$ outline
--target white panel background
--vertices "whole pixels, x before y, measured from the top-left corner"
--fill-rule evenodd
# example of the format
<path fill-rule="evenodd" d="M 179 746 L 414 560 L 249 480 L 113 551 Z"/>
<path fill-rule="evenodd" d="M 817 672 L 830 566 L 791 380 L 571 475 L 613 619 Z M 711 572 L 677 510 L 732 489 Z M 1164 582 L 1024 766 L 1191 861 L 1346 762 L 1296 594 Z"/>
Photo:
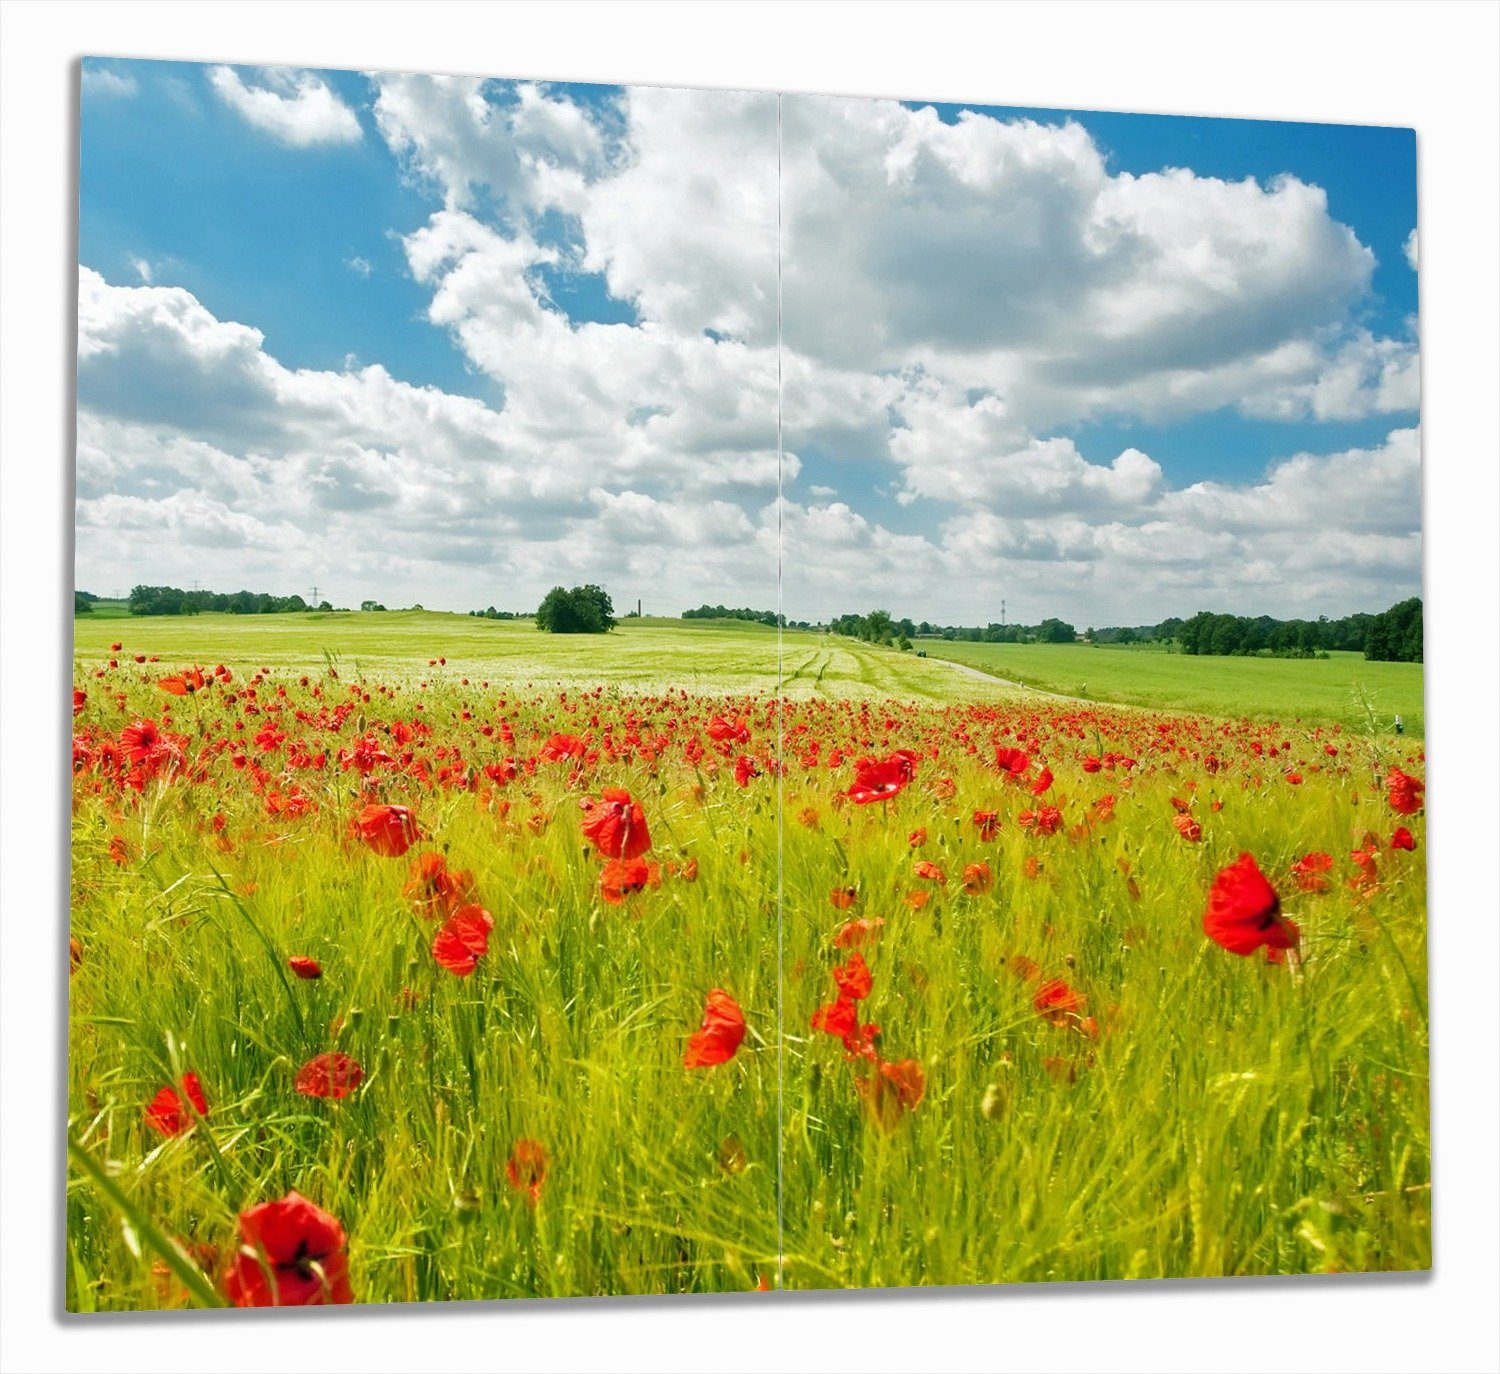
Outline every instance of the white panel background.
<path fill-rule="evenodd" d="M 1497 1328 L 1497 844 L 1497 454 L 1500 9 L 1490 4 L 672 5 L 30 3 L 2 11 L 0 366 L 3 651 L 0 655 L 0 834 L 4 1113 L 0 1149 L 0 1364 L 7 1370 L 804 1369 L 1479 1370 L 1500 1368 Z M 66 892 L 64 775 L 72 519 L 69 501 L 76 59 L 82 53 L 904 96 L 1007 104 L 1414 125 L 1419 135 L 1426 486 L 1432 985 L 1436 1058 L 1436 1269 L 1433 1277 L 1094 1285 L 813 1297 L 800 1295 L 484 1305 L 177 1319 L 61 1317 L 58 1224 L 62 1010 L 61 903 Z"/>

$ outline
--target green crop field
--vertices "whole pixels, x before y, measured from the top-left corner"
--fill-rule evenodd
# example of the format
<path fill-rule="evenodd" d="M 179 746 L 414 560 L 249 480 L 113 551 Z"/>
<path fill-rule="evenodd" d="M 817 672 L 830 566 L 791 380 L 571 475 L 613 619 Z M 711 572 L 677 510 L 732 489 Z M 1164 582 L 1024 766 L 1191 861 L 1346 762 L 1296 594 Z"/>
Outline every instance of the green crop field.
<path fill-rule="evenodd" d="M 1061 699 L 992 682 L 940 659 L 736 623 L 626 623 L 608 637 L 547 637 L 525 623 L 408 613 L 76 621 L 66 1297 L 72 1311 L 242 1303 L 438 1299 L 1411 1269 L 1431 1264 L 1421 740 L 1355 727 L 1336 678 L 1361 664 L 1201 660 L 1066 648 L 968 659 L 1066 691 L 1174 707 L 1159 713 Z M 296 1252 L 254 1229 L 255 1209 L 294 1190 L 336 1225 L 299 1213 Z M 1393 703 L 1420 732 L 1420 669 L 1382 679 Z"/>
<path fill-rule="evenodd" d="M 1394 715 L 1402 714 L 1407 733 L 1421 737 L 1425 728 L 1422 664 L 1369 662 L 1361 654 L 1336 652 L 1326 659 L 1303 660 L 1247 657 L 1189 656 L 1141 646 L 1114 646 L 974 643 L 922 639 L 916 646 L 932 657 L 967 664 L 995 676 L 1056 693 L 1099 701 L 1225 716 L 1289 722 L 1331 720 L 1359 729 L 1367 724 L 1366 704 L 1379 724 L 1388 727 Z"/>
<path fill-rule="evenodd" d="M 133 652 L 169 658 L 215 657 L 236 666 L 323 667 L 328 656 L 361 670 L 421 675 L 430 656 L 499 683 L 612 684 L 637 691 L 676 685 L 697 692 L 773 691 L 777 680 L 777 635 L 769 627 L 737 621 L 626 620 L 606 639 L 541 634 L 527 621 L 493 621 L 432 611 L 127 618 L 83 616 L 74 620 L 77 658 L 99 658 L 127 627 Z M 893 695 L 934 702 L 972 698 L 1015 699 L 1005 681 L 1095 702 L 1263 720 L 1337 722 L 1358 730 L 1367 727 L 1366 702 L 1381 726 L 1400 713 L 1411 736 L 1424 734 L 1422 665 L 1368 662 L 1356 654 L 1337 653 L 1325 660 L 1192 657 L 1145 648 L 1074 645 L 1007 645 L 921 640 L 926 659 L 819 633 L 786 631 L 781 646 L 785 690 L 792 695 Z M 995 676 L 994 683 L 942 666 L 949 661 Z"/>
<path fill-rule="evenodd" d="M 195 616 L 75 621 L 75 656 L 81 664 L 109 657 L 109 645 L 127 634 L 129 655 L 158 655 L 162 661 L 210 659 L 237 668 L 322 669 L 329 660 L 360 672 L 406 677 L 427 675 L 429 658 L 446 658 L 442 677 L 465 674 L 494 683 L 581 686 L 603 683 L 639 692 L 676 687 L 704 693 L 774 692 L 778 675 L 778 641 L 775 629 L 739 621 L 624 621 L 609 637 L 549 635 L 536 630 L 530 621 L 493 621 L 432 611 L 312 613 L 254 616 L 212 613 Z M 780 647 L 785 688 L 791 695 L 892 695 L 937 702 L 965 695 L 1004 700 L 1018 695 L 1001 684 L 985 684 L 940 663 L 819 634 L 787 631 Z"/>
<path fill-rule="evenodd" d="M 131 615 L 128 602 L 115 600 L 103 600 L 93 603 L 91 610 L 77 619 L 90 621 L 130 619 Z"/>

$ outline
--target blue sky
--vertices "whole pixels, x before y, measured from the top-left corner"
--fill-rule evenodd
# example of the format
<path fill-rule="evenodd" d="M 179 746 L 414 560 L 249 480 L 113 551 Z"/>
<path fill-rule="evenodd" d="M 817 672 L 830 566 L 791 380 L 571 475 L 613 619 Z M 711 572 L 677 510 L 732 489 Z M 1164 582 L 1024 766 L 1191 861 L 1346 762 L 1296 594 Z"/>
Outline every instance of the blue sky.
<path fill-rule="evenodd" d="M 265 334 L 268 349 L 290 367 L 340 368 L 348 355 L 383 363 L 407 381 L 476 395 L 486 390 L 445 334 L 422 321 L 428 297 L 406 274 L 399 239 L 426 221 L 432 199 L 402 180 L 394 155 L 377 139 L 311 150 L 290 150 L 247 123 L 212 94 L 199 63 L 92 61 L 87 65 L 130 74 L 139 86 L 133 99 L 84 92 L 80 168 L 80 259 L 113 281 L 138 280 L 137 261 L 150 263 L 154 280 L 186 287 L 220 318 L 250 322 Z M 357 73 L 328 72 L 325 77 L 368 124 L 369 87 Z M 371 265 L 368 275 L 348 265 L 356 257 Z"/>
<path fill-rule="evenodd" d="M 1236 501 L 1294 455 L 1386 454 L 1392 434 L 1416 427 L 1415 137 L 1409 130 L 1029 109 L 807 100 L 786 107 L 787 290 L 790 404 L 816 418 L 789 434 L 790 541 L 814 537 L 787 589 L 807 615 L 836 614 L 831 595 L 930 595 L 923 615 L 981 619 L 982 598 L 953 591 L 952 560 L 980 557 L 1024 590 L 1060 576 L 1081 619 L 1125 613 L 1108 561 L 1209 499 L 1180 494 L 1204 482 Z M 511 560 L 499 583 L 533 593 L 566 531 L 632 580 L 643 534 L 684 528 L 675 503 L 687 487 L 743 551 L 739 565 L 694 548 L 676 597 L 721 600 L 765 561 L 765 433 L 703 436 L 765 384 L 771 158 L 766 97 L 487 83 L 238 69 L 226 78 L 199 64 L 86 59 L 80 166 L 80 262 L 98 276 L 111 321 L 164 289 L 182 292 L 214 327 L 246 326 L 262 335 L 253 367 L 277 397 L 312 384 L 348 388 L 374 366 L 399 384 L 481 404 L 463 419 L 488 435 L 451 491 L 526 490 L 538 513 L 499 538 L 483 506 L 441 517 L 466 556 Z M 116 450 L 80 459 L 122 476 L 129 524 L 204 518 L 210 497 L 161 478 L 160 451 L 190 441 L 214 445 L 228 487 L 290 479 L 305 460 L 283 432 L 284 479 L 247 437 L 175 415 L 165 382 L 150 433 L 124 429 L 84 370 L 81 403 Z M 1258 570 L 1253 595 L 1344 610 L 1410 585 L 1421 511 L 1356 532 L 1315 593 Z M 372 467 L 352 494 L 344 467 L 316 479 L 339 510 L 367 499 L 416 520 L 430 499 L 396 471 L 423 458 L 371 437 L 362 419 L 322 443 Z M 559 418 L 555 394 L 587 394 L 586 365 L 626 378 L 650 356 L 652 394 L 595 397 L 597 416 Z M 426 536 L 392 585 L 462 609 L 474 596 L 444 582 L 445 559 Z M 1148 599 L 1165 614 L 1233 593 L 1233 584 L 1176 570 Z M 103 507 L 97 551 L 80 536 L 80 575 L 134 578 L 144 552 L 111 551 Z M 244 527 L 242 578 L 267 575 L 280 534 Z M 528 397 L 547 395 L 550 450 L 536 452 Z M 995 308 L 972 322 L 964 295 L 970 268 Z M 566 496 L 535 477 L 537 465 L 579 469 Z M 672 394 L 669 372 L 678 364 L 704 388 L 692 404 Z M 611 475 L 587 455 L 649 442 Z M 1322 190 L 1327 208 L 1302 193 L 1277 194 L 1281 177 Z M 145 445 L 157 456 L 134 467 L 118 450 Z M 855 170 L 837 173 L 819 148 L 838 148 Z M 835 577 L 818 565 L 866 549 Z M 680 364 L 656 359 L 670 336 Z M 1220 184 L 1256 179 L 1245 197 Z"/>

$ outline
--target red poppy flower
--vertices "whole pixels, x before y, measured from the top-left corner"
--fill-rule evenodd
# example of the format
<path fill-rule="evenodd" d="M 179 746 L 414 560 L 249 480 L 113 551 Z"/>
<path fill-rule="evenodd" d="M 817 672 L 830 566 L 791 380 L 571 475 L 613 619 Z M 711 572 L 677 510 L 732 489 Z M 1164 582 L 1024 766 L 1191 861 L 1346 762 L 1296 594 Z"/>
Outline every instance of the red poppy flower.
<path fill-rule="evenodd" d="M 1301 938 L 1297 926 L 1281 914 L 1279 897 L 1250 854 L 1242 853 L 1236 861 L 1219 872 L 1211 888 L 1203 919 L 1204 933 L 1228 951 L 1247 956 L 1263 945 L 1274 948 L 1288 949 L 1296 946 Z"/>
<path fill-rule="evenodd" d="M 736 759 L 734 767 L 734 775 L 737 786 L 744 787 L 754 778 L 761 776 L 761 770 L 755 759 L 751 756 L 742 754 Z"/>
<path fill-rule="evenodd" d="M 87 701 L 87 696 L 86 692 L 78 688 L 73 688 L 73 716 L 80 714 L 84 709 Z"/>
<path fill-rule="evenodd" d="M 925 1092 L 925 1074 L 919 1061 L 914 1058 L 900 1061 L 881 1063 L 880 1075 L 894 1087 L 901 1106 L 908 1111 L 914 1111 L 921 1101 Z"/>
<path fill-rule="evenodd" d="M 1358 875 L 1350 880 L 1350 886 L 1356 890 L 1372 890 L 1378 881 L 1378 842 L 1372 837 L 1368 837 L 1365 847 L 1351 851 L 1351 860 L 1359 870 Z"/>
<path fill-rule="evenodd" d="M 643 809 L 625 789 L 604 789 L 600 799 L 586 798 L 581 803 L 583 814 L 582 831 L 598 851 L 607 858 L 623 860 L 636 859 L 650 849 L 651 842 Z"/>
<path fill-rule="evenodd" d="M 535 1207 L 539 1201 L 547 1174 L 547 1153 L 544 1146 L 537 1140 L 529 1138 L 521 1138 L 516 1140 L 506 1166 L 506 1174 L 510 1187 L 523 1194 L 530 1206 Z"/>
<path fill-rule="evenodd" d="M 946 874 L 940 866 L 928 860 L 918 860 L 914 866 L 914 873 L 920 879 L 942 886 L 946 884 Z"/>
<path fill-rule="evenodd" d="M 715 715 L 708 722 L 706 730 L 710 738 L 718 742 L 728 741 L 745 742 L 749 740 L 750 734 L 747 724 L 743 719 L 730 720 L 721 715 Z"/>
<path fill-rule="evenodd" d="M 868 997 L 873 987 L 872 973 L 862 955 L 856 951 L 845 964 L 835 966 L 833 976 L 841 997 L 857 1002 Z"/>
<path fill-rule="evenodd" d="M 973 813 L 972 820 L 982 841 L 987 842 L 994 840 L 1000 828 L 1000 818 L 998 812 L 990 810 L 977 810 Z"/>
<path fill-rule="evenodd" d="M 905 1114 L 916 1110 L 925 1092 L 925 1075 L 919 1060 L 909 1059 L 890 1063 L 882 1062 L 875 1073 L 856 1079 L 856 1088 L 878 1125 L 885 1130 L 894 1130 Z"/>
<path fill-rule="evenodd" d="M 1021 781 L 1029 771 L 1032 763 L 1031 757 L 1024 751 L 1011 747 L 996 747 L 996 767 L 1016 781 Z"/>
<path fill-rule="evenodd" d="M 847 1040 L 854 1032 L 858 1023 L 858 1008 L 854 1001 L 841 995 L 836 1001 L 819 1007 L 814 1013 L 810 1022 L 812 1029 Z"/>
<path fill-rule="evenodd" d="M 1044 765 L 1031 787 L 1032 795 L 1040 797 L 1052 786 L 1054 779 L 1052 771 Z"/>
<path fill-rule="evenodd" d="M 1422 794 L 1425 789 L 1425 782 L 1407 774 L 1398 767 L 1393 766 L 1389 769 L 1386 779 L 1388 801 L 1393 810 L 1403 815 L 1413 815 L 1423 807 Z"/>
<path fill-rule="evenodd" d="M 321 978 L 322 974 L 321 966 L 316 960 L 306 956 L 290 956 L 287 961 L 288 966 L 299 979 L 308 980 L 315 980 Z"/>
<path fill-rule="evenodd" d="M 203 679 L 200 672 L 196 677 L 196 681 L 187 674 L 175 675 L 162 678 L 158 681 L 158 687 L 163 691 L 172 695 L 185 696 L 203 687 Z"/>
<path fill-rule="evenodd" d="M 1047 805 L 1039 808 L 1023 810 L 1017 818 L 1019 826 L 1026 831 L 1033 831 L 1046 835 L 1054 834 L 1062 826 L 1062 812 L 1055 806 Z"/>
<path fill-rule="evenodd" d="M 369 848 L 382 857 L 401 857 L 420 836 L 414 813 L 405 806 L 372 803 L 365 806 L 353 822 L 354 832 Z"/>
<path fill-rule="evenodd" d="M 707 994 L 703 1016 L 699 1030 L 689 1037 L 683 1059 L 686 1068 L 707 1067 L 723 1063 L 734 1057 L 747 1032 L 742 1010 L 732 996 L 717 987 Z"/>
<path fill-rule="evenodd" d="M 1016 977 L 1023 981 L 1032 981 L 1039 976 L 1041 969 L 1039 963 L 1027 956 L 1018 954 L 1011 957 L 1008 961 L 1008 966 Z"/>
<path fill-rule="evenodd" d="M 171 1086 L 162 1087 L 145 1110 L 145 1118 L 148 1124 L 165 1136 L 171 1137 L 181 1134 L 190 1127 L 197 1116 L 206 1116 L 209 1108 L 200 1080 L 194 1072 L 185 1072 L 181 1084 L 181 1094 Z M 191 1105 L 191 1115 L 183 1102 Z"/>
<path fill-rule="evenodd" d="M 833 938 L 833 943 L 836 948 L 856 948 L 876 938 L 885 923 L 883 918 L 858 918 L 847 921 L 839 927 Z"/>
<path fill-rule="evenodd" d="M 588 751 L 587 741 L 575 735 L 553 734 L 539 750 L 539 757 L 546 761 L 553 762 L 585 757 Z"/>
<path fill-rule="evenodd" d="M 966 865 L 963 871 L 963 887 L 966 895 L 977 896 L 987 893 L 993 885 L 993 872 L 989 864 L 981 861 Z"/>
<path fill-rule="evenodd" d="M 1414 851 L 1416 846 L 1415 838 L 1411 830 L 1404 826 L 1400 826 L 1394 831 L 1391 841 L 1391 849 L 1396 850 Z"/>
<path fill-rule="evenodd" d="M 120 746 L 130 762 L 138 764 L 154 758 L 165 746 L 166 742 L 157 722 L 150 720 L 139 720 L 123 728 L 120 733 Z"/>
<path fill-rule="evenodd" d="M 604 867 L 601 873 L 599 885 L 601 895 L 606 902 L 617 905 L 622 903 L 627 896 L 659 885 L 659 866 L 641 859 L 624 860 L 612 859 Z"/>
<path fill-rule="evenodd" d="M 1033 1005 L 1036 1011 L 1055 1025 L 1062 1025 L 1083 1012 L 1086 1005 L 1084 997 L 1061 979 L 1053 978 L 1040 984 L 1033 997 Z"/>
<path fill-rule="evenodd" d="M 1173 824 L 1182 838 L 1191 843 L 1202 842 L 1202 826 L 1188 813 L 1182 812 L 1172 816 Z"/>
<path fill-rule="evenodd" d="M 1327 892 L 1330 882 L 1324 875 L 1332 869 L 1334 861 L 1331 855 L 1323 852 L 1309 852 L 1292 865 L 1291 871 L 1299 889 L 1305 892 L 1316 893 Z"/>
<path fill-rule="evenodd" d="M 361 1065 L 349 1055 L 333 1050 L 316 1056 L 302 1066 L 297 1075 L 294 1084 L 295 1091 L 304 1096 L 326 1099 L 341 1100 L 350 1096 L 364 1079 L 364 1071 Z"/>
<path fill-rule="evenodd" d="M 456 976 L 465 977 L 473 973 L 479 959 L 487 953 L 489 938 L 495 924 L 489 912 L 475 903 L 458 908 L 447 920 L 434 937 L 432 952 L 439 965 Z"/>
<path fill-rule="evenodd" d="M 835 1001 L 818 1008 L 811 1018 L 811 1028 L 836 1037 L 842 1041 L 848 1058 L 875 1058 L 874 1042 L 880 1031 L 879 1025 L 859 1023 L 857 1002 L 842 993 Z"/>
<path fill-rule="evenodd" d="M 885 760 L 862 759 L 856 764 L 855 779 L 846 793 L 852 802 L 862 805 L 888 800 L 899 794 L 912 780 L 915 774 L 916 755 L 907 750 L 898 750 Z"/>
<path fill-rule="evenodd" d="M 345 1232 L 336 1219 L 293 1191 L 280 1201 L 262 1203 L 240 1214 L 239 1229 L 243 1244 L 235 1256 L 226 1279 L 226 1294 L 236 1307 L 261 1307 L 352 1303 L 353 1296 L 348 1277 Z"/>
<path fill-rule="evenodd" d="M 858 899 L 858 889 L 854 887 L 844 887 L 831 890 L 829 896 L 829 901 L 834 908 L 840 910 L 846 910 L 854 906 Z"/>
<path fill-rule="evenodd" d="M 411 879 L 403 889 L 404 895 L 415 904 L 421 914 L 431 917 L 449 914 L 469 902 L 473 895 L 474 881 L 472 872 L 449 870 L 444 855 L 434 850 L 421 855 L 411 869 Z"/>

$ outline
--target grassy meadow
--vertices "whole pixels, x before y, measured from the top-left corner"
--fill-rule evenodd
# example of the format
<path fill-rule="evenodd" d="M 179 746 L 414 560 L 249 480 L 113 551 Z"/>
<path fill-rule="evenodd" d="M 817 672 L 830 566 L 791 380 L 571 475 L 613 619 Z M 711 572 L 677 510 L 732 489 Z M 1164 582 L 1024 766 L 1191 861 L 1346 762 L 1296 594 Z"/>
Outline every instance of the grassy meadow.
<path fill-rule="evenodd" d="M 1372 714 L 1378 725 L 1388 729 L 1395 714 L 1402 715 L 1407 734 L 1425 734 L 1422 664 L 1367 661 L 1358 653 L 1334 652 L 1325 659 L 1300 660 L 1263 657 L 1198 657 L 1169 652 L 1159 647 L 1070 644 L 995 644 L 921 639 L 917 646 L 930 656 L 964 664 L 1001 678 L 1058 694 L 1142 707 L 1265 720 L 1278 719 L 1288 723 L 1334 721 L 1356 729 L 1365 728 Z"/>
<path fill-rule="evenodd" d="M 594 637 L 543 634 L 528 621 L 500 621 L 423 611 L 242 616 L 227 614 L 129 619 L 81 617 L 75 620 L 75 656 L 81 664 L 109 658 L 109 646 L 128 630 L 131 654 L 157 655 L 163 661 L 211 659 L 239 669 L 323 670 L 330 661 L 353 673 L 406 681 L 434 676 L 448 680 L 464 674 L 511 686 L 591 687 L 603 684 L 620 691 L 655 692 L 675 688 L 709 695 L 775 692 L 778 679 L 778 635 L 771 627 L 740 621 L 642 619 L 623 621 L 604 643 Z M 1015 699 L 1017 693 L 1001 684 L 961 679 L 943 664 L 814 633 L 787 631 L 779 647 L 784 690 L 790 695 L 867 696 L 891 695 L 939 703 L 952 699 L 956 690 L 988 699 Z"/>
<path fill-rule="evenodd" d="M 66 1303 L 77 1312 L 225 1302 L 259 1272 L 325 1294 L 336 1270 L 361 1302 L 1410 1269 L 1431 1264 L 1423 813 L 1396 775 L 1422 777 L 1420 671 L 1372 676 L 1384 710 L 1407 710 L 1408 738 L 1362 725 L 1345 707 L 1346 677 L 1398 665 L 1201 660 L 1077 647 L 940 645 L 962 662 L 1095 702 L 1066 700 L 980 679 L 941 660 L 738 623 L 629 621 L 605 638 L 545 636 L 523 623 L 407 612 L 76 621 Z M 1297 936 L 1242 956 L 1205 937 L 1204 912 L 1219 873 L 1249 852 L 1281 902 L 1260 933 Z M 338 1247 L 283 1259 L 243 1243 L 238 1217 L 295 1189 L 340 1224 Z M 585 832 L 607 788 L 629 792 L 633 830 Z M 708 1015 L 717 989 L 742 1013 L 743 1035 Z M 724 1061 L 693 1061 L 702 1035 Z M 307 1070 L 342 1055 L 332 1082 Z"/>

